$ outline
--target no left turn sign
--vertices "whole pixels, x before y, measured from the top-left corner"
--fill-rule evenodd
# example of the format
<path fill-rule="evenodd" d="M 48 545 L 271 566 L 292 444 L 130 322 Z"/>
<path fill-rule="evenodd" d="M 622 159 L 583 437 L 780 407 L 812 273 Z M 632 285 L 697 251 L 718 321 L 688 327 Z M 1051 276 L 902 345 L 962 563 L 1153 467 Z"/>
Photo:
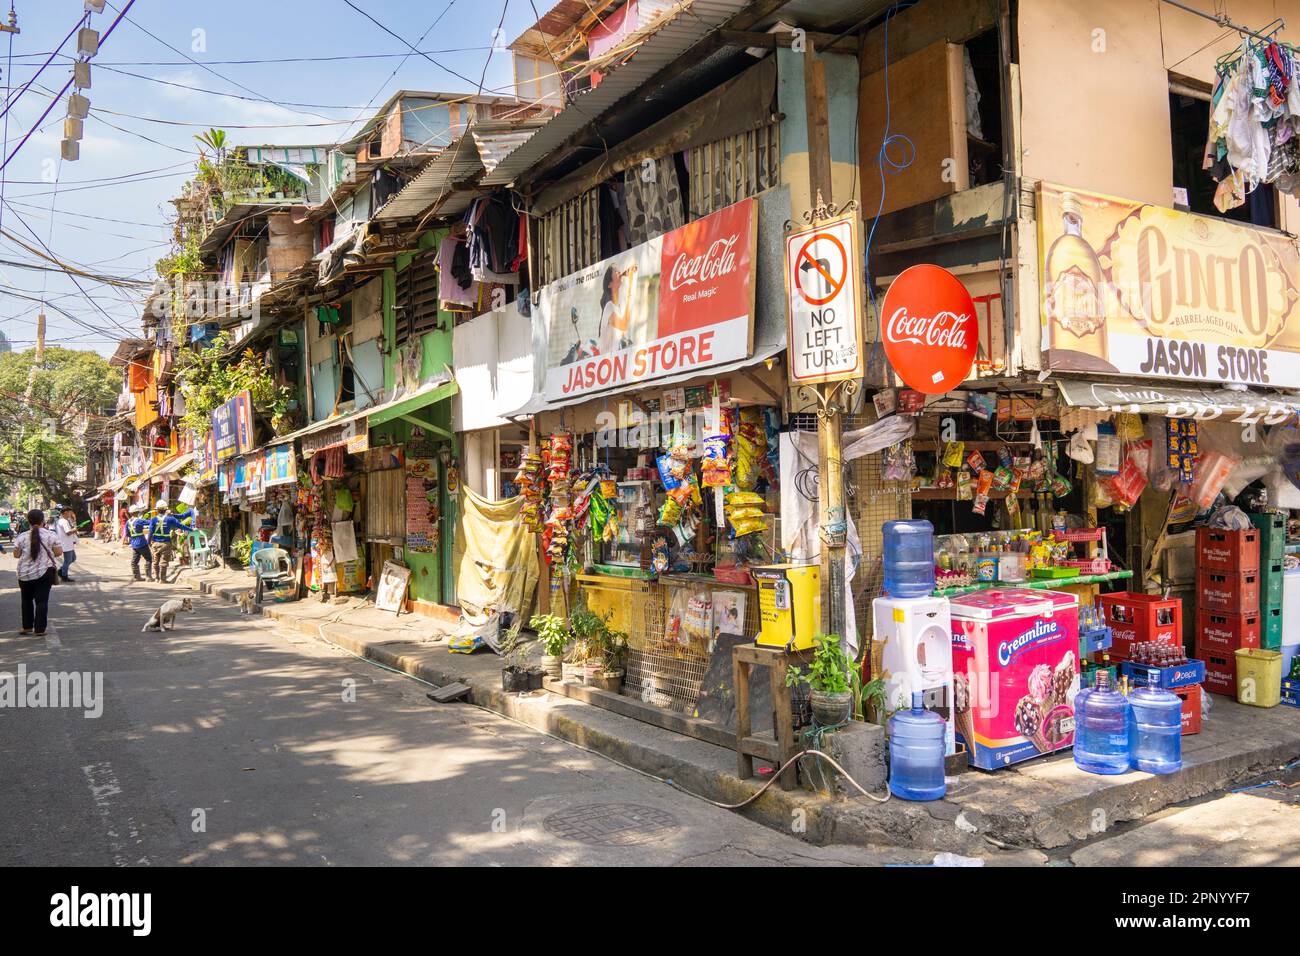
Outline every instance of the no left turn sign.
<path fill-rule="evenodd" d="M 859 222 L 854 214 L 791 234 L 787 237 L 785 264 L 788 310 L 789 376 L 792 383 L 805 384 L 859 377 L 862 373 L 861 318 L 861 263 L 858 241 Z"/>

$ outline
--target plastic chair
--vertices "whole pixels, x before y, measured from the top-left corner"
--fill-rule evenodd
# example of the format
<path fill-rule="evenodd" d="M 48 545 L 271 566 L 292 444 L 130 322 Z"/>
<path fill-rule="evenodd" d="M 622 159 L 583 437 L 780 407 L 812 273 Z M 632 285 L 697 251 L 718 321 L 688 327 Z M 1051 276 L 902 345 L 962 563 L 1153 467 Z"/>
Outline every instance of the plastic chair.
<path fill-rule="evenodd" d="M 256 578 L 255 600 L 260 604 L 266 587 L 275 592 L 296 589 L 297 582 L 288 553 L 284 549 L 273 547 L 263 547 L 252 554 L 251 561 Z"/>
<path fill-rule="evenodd" d="M 205 531 L 196 530 L 189 533 L 188 539 L 191 567 L 197 569 L 207 569 L 212 567 L 216 561 L 212 545 Z"/>

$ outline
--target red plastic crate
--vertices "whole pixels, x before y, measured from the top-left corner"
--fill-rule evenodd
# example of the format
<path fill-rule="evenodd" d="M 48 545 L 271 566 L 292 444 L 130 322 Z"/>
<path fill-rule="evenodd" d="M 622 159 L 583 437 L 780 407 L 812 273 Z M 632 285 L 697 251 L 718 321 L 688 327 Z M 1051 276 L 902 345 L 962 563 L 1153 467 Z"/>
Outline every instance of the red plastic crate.
<path fill-rule="evenodd" d="M 1204 661 L 1206 666 L 1206 676 L 1202 686 L 1209 692 L 1236 698 L 1237 693 L 1235 652 L 1226 653 L 1219 649 L 1205 648 L 1198 645 L 1196 649 L 1196 656 Z"/>
<path fill-rule="evenodd" d="M 1203 609 L 1197 611 L 1196 647 L 1206 647 L 1225 655 L 1232 655 L 1238 648 L 1257 648 L 1261 647 L 1262 619 L 1259 612 L 1240 614 L 1224 614 Z"/>
<path fill-rule="evenodd" d="M 1106 625 L 1112 628 L 1111 658 L 1118 660 L 1127 660 L 1133 643 L 1152 642 L 1169 645 L 1180 645 L 1182 640 L 1182 601 L 1178 598 L 1163 598 L 1159 596 L 1130 592 L 1120 592 L 1100 595 Z"/>
<path fill-rule="evenodd" d="M 1183 736 L 1200 733 L 1202 721 L 1202 685 L 1195 684 L 1172 690 L 1182 701 L 1182 708 L 1181 715 Z"/>
<path fill-rule="evenodd" d="M 1198 608 L 1222 614 L 1241 614 L 1258 613 L 1260 596 L 1260 571 L 1235 573 L 1198 569 L 1197 580 Z"/>
<path fill-rule="evenodd" d="M 1260 570 L 1260 531 L 1255 528 L 1233 531 L 1215 528 L 1201 527 L 1196 530 L 1197 570 L 1214 570 L 1235 573 Z"/>

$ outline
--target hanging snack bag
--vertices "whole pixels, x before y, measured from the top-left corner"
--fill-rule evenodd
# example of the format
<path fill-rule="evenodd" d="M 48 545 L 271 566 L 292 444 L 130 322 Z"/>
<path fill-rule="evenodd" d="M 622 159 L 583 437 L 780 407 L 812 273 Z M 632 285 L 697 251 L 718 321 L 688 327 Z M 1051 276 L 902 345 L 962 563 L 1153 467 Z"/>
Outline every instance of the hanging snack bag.
<path fill-rule="evenodd" d="M 942 460 L 943 465 L 948 468 L 957 468 L 961 466 L 964 454 L 965 443 L 961 441 L 950 441 L 945 444 Z"/>
<path fill-rule="evenodd" d="M 967 456 L 966 461 L 972 472 L 977 474 L 985 469 L 985 460 L 980 451 L 976 448 Z"/>

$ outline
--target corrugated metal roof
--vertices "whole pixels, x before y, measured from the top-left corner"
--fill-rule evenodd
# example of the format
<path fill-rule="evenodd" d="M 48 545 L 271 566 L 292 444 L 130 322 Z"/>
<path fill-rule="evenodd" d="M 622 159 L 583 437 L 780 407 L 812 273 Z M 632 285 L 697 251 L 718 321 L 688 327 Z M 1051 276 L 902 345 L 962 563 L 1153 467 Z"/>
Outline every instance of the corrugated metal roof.
<path fill-rule="evenodd" d="M 480 160 L 489 174 L 511 153 L 522 145 L 539 129 L 543 126 L 543 122 L 505 124 L 497 123 L 478 123 L 470 129 L 478 149 Z"/>
<path fill-rule="evenodd" d="M 382 221 L 406 218 L 421 215 L 432 209 L 437 213 L 450 215 L 463 211 L 481 191 L 466 187 L 452 189 L 453 184 L 472 182 L 485 171 L 495 168 L 506 156 L 532 136 L 543 124 L 536 122 L 479 121 L 471 126 L 470 133 L 461 137 L 428 162 L 419 173 L 381 209 L 375 218 Z"/>
<path fill-rule="evenodd" d="M 418 216 L 452 198 L 452 184 L 474 179 L 482 173 L 484 168 L 479 156 L 479 152 L 471 136 L 464 135 L 451 144 L 432 160 L 384 206 L 374 218 L 380 222 Z"/>
<path fill-rule="evenodd" d="M 598 86 L 573 98 L 564 110 L 551 119 L 523 144 L 514 150 L 480 181 L 482 186 L 507 185 L 547 155 L 585 125 L 598 118 L 709 34 L 748 6 L 748 0 L 695 0 L 687 8 L 664 21 L 639 47 L 629 60 L 607 70 Z"/>

